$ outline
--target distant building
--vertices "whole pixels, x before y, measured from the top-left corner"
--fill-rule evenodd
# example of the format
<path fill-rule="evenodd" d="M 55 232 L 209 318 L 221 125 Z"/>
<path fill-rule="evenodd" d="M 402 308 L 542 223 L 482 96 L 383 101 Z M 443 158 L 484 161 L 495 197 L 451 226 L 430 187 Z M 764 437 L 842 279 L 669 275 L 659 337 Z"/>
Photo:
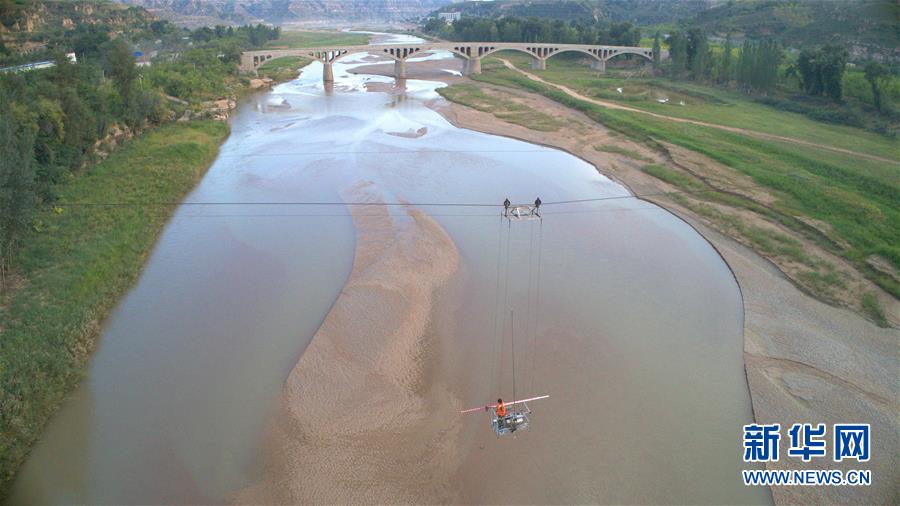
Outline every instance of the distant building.
<path fill-rule="evenodd" d="M 49 61 L 43 61 L 7 67 L 0 68 L 0 73 L 19 72 L 24 72 L 51 68 L 55 66 L 55 62 L 47 60 Z M 69 52 L 65 55 L 71 63 L 76 64 L 77 60 L 76 54 L 73 52 Z"/>
<path fill-rule="evenodd" d="M 445 21 L 448 24 L 458 20 L 461 18 L 461 12 L 443 12 L 438 14 L 438 18 Z"/>

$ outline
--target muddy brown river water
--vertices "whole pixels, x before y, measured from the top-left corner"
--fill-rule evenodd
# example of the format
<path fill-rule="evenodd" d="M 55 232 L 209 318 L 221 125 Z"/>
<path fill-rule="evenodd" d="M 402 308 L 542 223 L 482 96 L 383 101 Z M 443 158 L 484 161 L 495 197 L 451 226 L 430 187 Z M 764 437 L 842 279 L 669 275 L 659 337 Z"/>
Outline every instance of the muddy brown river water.
<path fill-rule="evenodd" d="M 360 181 L 371 181 L 387 201 L 416 203 L 530 201 L 537 196 L 547 202 L 630 195 L 627 189 L 601 175 L 592 165 L 561 151 L 457 128 L 426 106 L 441 83 L 410 80 L 396 93 L 366 91 L 366 83 L 394 83 L 387 77 L 348 74 L 363 56 L 352 56 L 335 65 L 336 87 L 326 90 L 321 83 L 321 65 L 311 64 L 300 78 L 243 102 L 232 120 L 232 132 L 212 167 L 187 201 L 219 204 L 180 207 L 158 241 L 141 277 L 107 321 L 86 378 L 53 419 L 14 484 L 10 503 L 205 503 L 226 501 L 260 477 L 261 447 L 287 377 L 338 296 L 350 272 L 355 246 L 353 222 L 345 205 L 294 206 L 285 202 L 342 202 L 342 191 Z M 494 208 L 416 206 L 442 225 L 458 248 L 461 263 L 456 303 L 446 306 L 454 331 L 442 339 L 439 371 L 462 407 L 476 406 L 499 396 L 512 397 L 509 367 L 497 364 L 495 329 L 498 244 L 510 243 L 509 307 L 518 315 L 518 395 L 551 394 L 534 406 L 533 429 L 514 439 L 495 440 L 483 415 L 458 418 L 458 472 L 428 478 L 446 483 L 453 501 L 529 503 L 768 503 L 770 493 L 741 485 L 741 426 L 753 420 L 742 359 L 742 306 L 739 290 L 727 266 L 709 244 L 688 225 L 662 209 L 639 199 L 621 199 L 545 206 L 544 221 L 502 225 Z M 541 243 L 540 310 L 529 310 L 538 279 L 527 268 Z"/>

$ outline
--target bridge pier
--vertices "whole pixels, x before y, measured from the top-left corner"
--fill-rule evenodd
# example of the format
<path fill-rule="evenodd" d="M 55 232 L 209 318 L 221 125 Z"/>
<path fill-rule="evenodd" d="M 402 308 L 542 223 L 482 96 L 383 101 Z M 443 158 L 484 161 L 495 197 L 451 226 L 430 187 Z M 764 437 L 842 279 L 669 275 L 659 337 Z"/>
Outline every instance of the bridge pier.
<path fill-rule="evenodd" d="M 395 79 L 406 79 L 406 61 L 398 59 L 399 60 L 395 60 L 394 71 L 394 75 Z"/>
<path fill-rule="evenodd" d="M 326 83 L 333 83 L 334 81 L 333 66 L 333 62 L 323 62 L 323 81 Z"/>
<path fill-rule="evenodd" d="M 591 68 L 594 70 L 598 71 L 600 73 L 605 73 L 606 69 L 606 61 L 604 60 L 593 60 L 591 64 Z"/>
<path fill-rule="evenodd" d="M 470 58 L 465 61 L 464 75 L 481 74 L 481 58 Z"/>
<path fill-rule="evenodd" d="M 536 57 L 532 59 L 531 65 L 531 69 L 534 70 L 546 70 L 546 59 L 538 58 L 536 58 Z"/>

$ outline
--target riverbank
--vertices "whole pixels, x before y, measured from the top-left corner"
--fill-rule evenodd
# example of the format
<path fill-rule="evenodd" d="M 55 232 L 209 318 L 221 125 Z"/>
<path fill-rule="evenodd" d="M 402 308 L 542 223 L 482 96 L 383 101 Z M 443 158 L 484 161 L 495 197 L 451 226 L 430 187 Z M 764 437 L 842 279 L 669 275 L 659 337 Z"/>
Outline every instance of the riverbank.
<path fill-rule="evenodd" d="M 89 361 L 105 317 L 139 276 L 145 259 L 176 206 L 172 205 L 114 205 L 128 202 L 177 203 L 196 185 L 218 153 L 218 145 L 228 136 L 228 125 L 213 120 L 167 124 L 153 129 L 111 153 L 108 158 L 61 185 L 56 205 L 38 211 L 28 235 L 22 239 L 21 263 L 11 288 L 4 294 L 0 308 L 0 400 L 2 423 L 0 458 L 0 497 L 5 494 L 13 477 L 49 419 L 72 388 L 81 380 L 85 363 Z"/>
<path fill-rule="evenodd" d="M 434 380 L 433 370 L 440 331 L 432 312 L 445 307 L 435 301 L 458 271 L 460 260 L 454 243 L 441 226 L 419 209 L 406 208 L 402 217 L 391 216 L 386 206 L 355 206 L 350 209 L 356 233 L 356 248 L 352 271 L 337 300 L 285 382 L 281 406 L 267 445 L 267 475 L 264 481 L 241 492 L 235 500 L 242 503 L 416 503 L 424 499 L 449 502 L 453 494 L 442 478 L 455 471 L 458 459 L 452 458 L 459 426 L 454 408 L 460 404 L 446 386 Z M 381 192 L 371 183 L 361 182 L 341 194 L 346 201 L 382 203 Z"/>
<path fill-rule="evenodd" d="M 676 116 L 659 114 L 585 96 L 558 82 L 552 82 L 514 65 L 510 60 L 487 60 L 484 74 L 472 77 L 481 82 L 532 92 L 580 112 L 662 157 L 667 166 L 645 165 L 640 169 L 680 191 L 679 204 L 702 216 L 720 230 L 755 249 L 778 266 L 799 288 L 827 303 L 855 310 L 883 326 L 900 324 L 900 278 L 895 247 L 900 230 L 891 224 L 898 222 L 896 162 L 872 153 L 896 153 L 893 145 L 884 138 L 870 139 L 875 134 L 845 127 L 839 132 L 792 113 L 773 111 L 761 106 L 740 113 L 748 119 L 759 115 L 774 124 L 783 124 L 803 138 L 779 136 L 777 140 L 764 140 L 759 132 L 716 124 L 701 124 Z M 820 135 L 835 145 L 846 145 L 847 139 L 860 139 L 860 149 L 869 149 L 864 154 L 808 141 L 808 135 Z M 694 115 L 712 121 L 724 114 L 717 109 L 732 107 L 707 105 Z M 713 97 L 708 100 L 733 100 L 735 108 L 745 108 L 737 97 Z M 565 82 L 565 74 L 556 73 L 553 79 Z"/>
<path fill-rule="evenodd" d="M 673 160 L 627 139 L 579 112 L 535 94 L 473 82 L 481 91 L 516 103 L 518 108 L 546 115 L 566 126 L 554 129 L 535 130 L 500 118 L 492 112 L 440 101 L 432 106 L 453 124 L 465 128 L 560 148 L 593 163 L 601 172 L 629 187 L 635 194 L 657 195 L 645 198 L 686 220 L 718 250 L 733 272 L 742 292 L 744 308 L 745 363 L 755 419 L 762 423 L 780 422 L 785 427 L 797 422 L 832 423 L 855 421 L 871 423 L 878 442 L 884 449 L 869 464 L 876 482 L 866 489 L 833 487 L 823 489 L 804 487 L 773 489 L 773 494 L 777 503 L 812 502 L 895 503 L 899 487 L 889 479 L 897 465 L 898 432 L 897 417 L 900 388 L 897 383 L 898 355 L 896 329 L 879 327 L 850 310 L 829 306 L 807 295 L 765 256 L 718 230 L 714 221 L 679 201 L 676 195 L 658 195 L 682 189 L 650 174 L 644 167 L 650 163 L 674 172 L 687 162 L 710 178 L 735 186 L 750 186 L 750 181 L 723 169 L 715 161 L 670 145 Z M 427 61 L 409 67 L 410 77 L 436 79 L 451 83 L 472 82 L 450 76 L 436 67 L 429 72 Z M 800 467 L 785 455 L 770 468 Z M 388 73 L 388 68 L 367 67 L 365 72 Z M 817 465 L 826 468 L 844 468 L 829 461 Z M 741 428 L 734 427 L 736 441 Z"/>

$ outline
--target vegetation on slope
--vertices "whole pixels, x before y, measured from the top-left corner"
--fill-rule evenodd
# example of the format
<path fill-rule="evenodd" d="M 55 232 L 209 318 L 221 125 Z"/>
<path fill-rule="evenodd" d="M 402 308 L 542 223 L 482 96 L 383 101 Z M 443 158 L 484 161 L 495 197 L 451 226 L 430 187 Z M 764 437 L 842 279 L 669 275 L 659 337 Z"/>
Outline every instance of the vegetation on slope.
<path fill-rule="evenodd" d="M 148 67 L 137 67 L 133 51 L 139 42 L 129 41 L 129 35 L 136 39 L 145 35 L 143 22 L 130 33 L 111 38 L 112 24 L 82 32 L 75 28 L 62 35 L 45 34 L 47 48 L 42 56 L 54 59 L 55 66 L 49 69 L 0 73 L 0 121 L 4 134 L 2 139 L 3 161 L 0 165 L 0 221 L 0 291 L 6 276 L 15 266 L 16 250 L 33 208 L 51 204 L 57 197 L 56 193 L 69 177 L 105 154 L 107 144 L 115 145 L 145 130 L 180 117 L 185 110 L 202 113 L 210 107 L 203 102 L 229 96 L 242 88 L 244 80 L 238 74 L 239 54 L 244 47 L 278 37 L 278 30 L 262 26 L 251 27 L 204 29 L 189 32 L 190 46 L 185 46 L 181 30 L 168 23 L 158 22 L 149 29 L 163 39 L 173 41 L 172 52 L 159 57 Z M 77 65 L 64 55 L 72 43 L 82 50 Z"/>
<path fill-rule="evenodd" d="M 729 33 L 753 39 L 773 38 L 785 45 L 796 47 L 805 47 L 830 43 L 839 43 L 850 47 L 852 56 L 859 58 L 897 59 L 896 49 L 899 45 L 898 41 L 897 20 L 900 15 L 900 4 L 891 0 L 819 1 L 794 0 L 739 0 L 729 1 L 700 12 L 695 17 L 684 20 L 684 25 L 701 28 L 706 32 L 716 34 L 723 37 Z"/>
<path fill-rule="evenodd" d="M 491 2 L 477 1 L 468 1 L 449 5 L 439 9 L 439 12 L 460 12 L 463 16 L 496 18 L 508 16 L 526 18 L 531 17 L 567 21 L 582 21 L 605 20 L 615 22 L 626 21 L 641 24 L 673 23 L 679 19 L 692 16 L 709 7 L 708 0 L 496 0 Z"/>
<path fill-rule="evenodd" d="M 103 318 L 138 276 L 147 255 L 173 208 L 134 206 L 81 206 L 74 203 L 135 202 L 178 202 L 191 190 L 215 157 L 228 129 L 224 123 L 209 120 L 165 125 L 155 129 L 114 152 L 109 158 L 60 186 L 55 205 L 39 209 L 23 239 L 20 267 L 13 288 L 5 292 L 0 307 L 1 334 L 0 345 L 0 496 L 6 487 L 55 408 L 80 378 Z"/>

